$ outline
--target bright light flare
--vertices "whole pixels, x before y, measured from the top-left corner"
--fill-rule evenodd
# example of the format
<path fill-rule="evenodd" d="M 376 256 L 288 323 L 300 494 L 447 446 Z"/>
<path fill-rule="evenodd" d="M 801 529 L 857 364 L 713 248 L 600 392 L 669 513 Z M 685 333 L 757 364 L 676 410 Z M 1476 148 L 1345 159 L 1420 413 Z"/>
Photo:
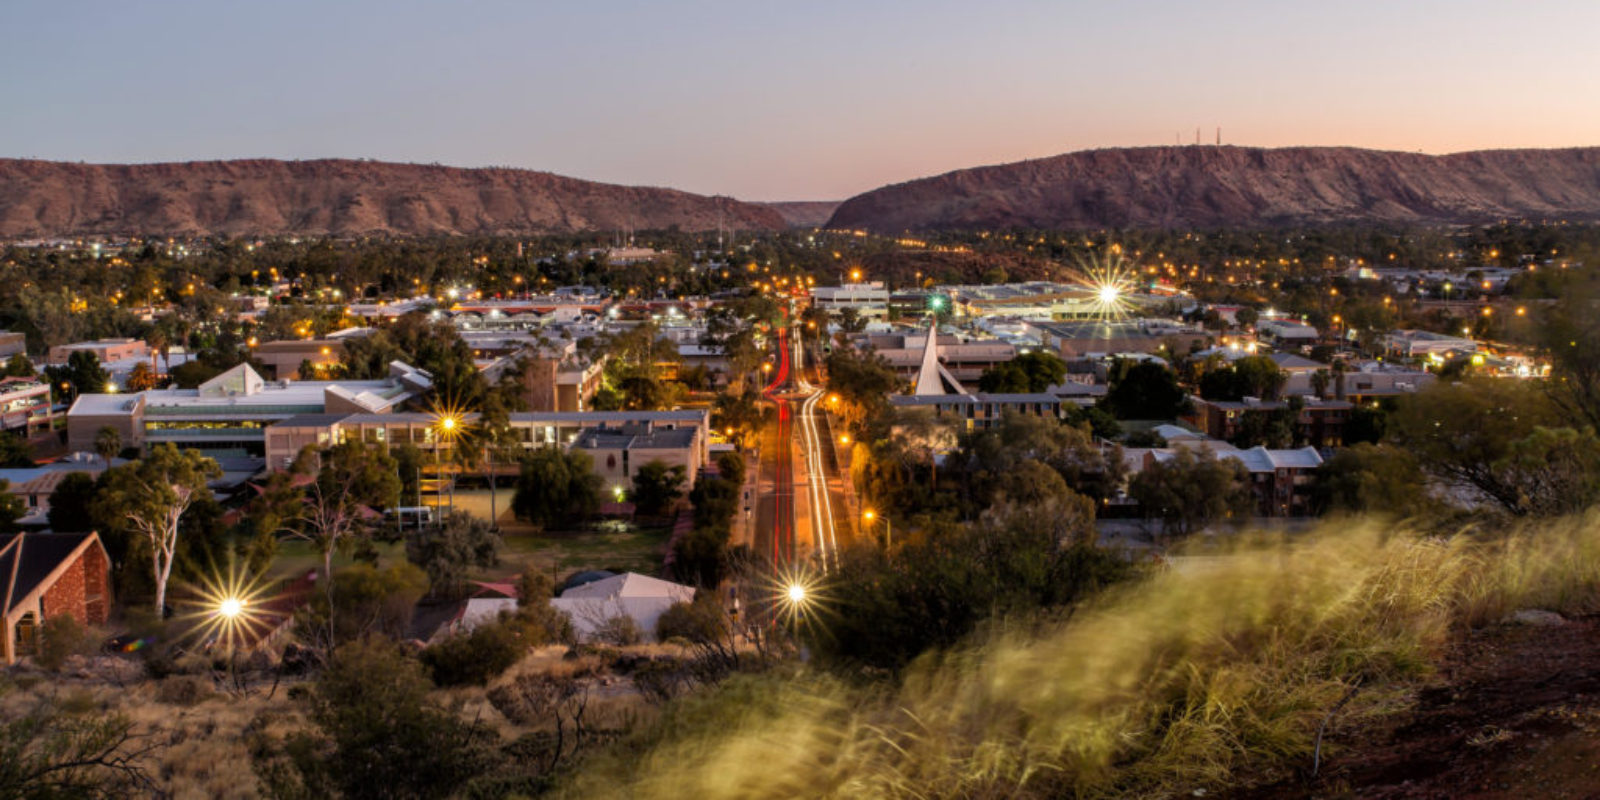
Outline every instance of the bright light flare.
<path fill-rule="evenodd" d="M 1103 255 L 1079 260 L 1078 266 L 1071 278 L 1072 283 L 1091 296 L 1090 314 L 1097 322 L 1108 323 L 1125 319 L 1131 315 L 1135 307 L 1130 297 L 1137 289 L 1138 266 L 1123 258 L 1121 247 L 1112 247 Z"/>
<path fill-rule="evenodd" d="M 229 649 L 252 646 L 274 627 L 274 618 L 266 602 L 266 584 L 259 576 L 251 577 L 231 568 L 225 572 L 216 571 L 184 589 L 178 620 L 189 624 L 189 633 L 205 645 L 214 645 Z"/>
<path fill-rule="evenodd" d="M 819 564 L 794 564 L 778 568 L 763 580 L 768 612 L 774 622 L 794 631 L 819 627 L 823 618 L 829 611 L 829 601 Z"/>

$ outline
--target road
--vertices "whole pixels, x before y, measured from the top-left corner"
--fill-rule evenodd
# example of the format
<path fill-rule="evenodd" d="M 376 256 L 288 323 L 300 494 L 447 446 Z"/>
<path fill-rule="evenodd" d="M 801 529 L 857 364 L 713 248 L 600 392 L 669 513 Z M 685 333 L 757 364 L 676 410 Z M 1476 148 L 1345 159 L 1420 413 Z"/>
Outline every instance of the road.
<path fill-rule="evenodd" d="M 812 564 L 826 570 L 837 566 L 839 548 L 850 539 L 851 524 L 849 504 L 830 422 L 823 409 L 828 393 L 808 379 L 803 338 L 786 327 L 778 328 L 775 338 L 771 377 L 762 395 L 775 406 L 774 419 L 763 434 L 760 483 L 754 544 L 756 551 L 767 554 L 778 565 Z"/>

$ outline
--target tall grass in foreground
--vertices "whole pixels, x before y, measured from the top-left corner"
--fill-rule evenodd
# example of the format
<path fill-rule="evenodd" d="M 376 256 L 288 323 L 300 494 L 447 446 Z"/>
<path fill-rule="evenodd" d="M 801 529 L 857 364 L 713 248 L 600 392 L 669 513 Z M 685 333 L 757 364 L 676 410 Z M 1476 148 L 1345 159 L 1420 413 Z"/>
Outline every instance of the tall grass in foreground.
<path fill-rule="evenodd" d="M 1600 610 L 1600 518 L 1592 515 L 1497 533 L 1429 539 L 1373 519 L 1336 522 L 1294 540 L 1244 537 L 1219 556 L 1196 559 L 1109 593 L 1068 620 L 1025 633 L 998 631 L 956 651 L 923 658 L 896 688 L 864 689 L 821 675 L 744 678 L 669 708 L 661 721 L 623 747 L 590 761 L 568 788 L 572 796 L 691 797 L 700 800 L 755 797 L 967 797 L 1151 795 L 1225 783 L 1245 768 L 1260 775 L 1308 765 L 1317 727 L 1331 708 L 1361 683 L 1341 720 L 1402 708 L 1404 689 L 1429 669 L 1432 654 L 1452 633 L 1530 606 L 1570 613 Z"/>

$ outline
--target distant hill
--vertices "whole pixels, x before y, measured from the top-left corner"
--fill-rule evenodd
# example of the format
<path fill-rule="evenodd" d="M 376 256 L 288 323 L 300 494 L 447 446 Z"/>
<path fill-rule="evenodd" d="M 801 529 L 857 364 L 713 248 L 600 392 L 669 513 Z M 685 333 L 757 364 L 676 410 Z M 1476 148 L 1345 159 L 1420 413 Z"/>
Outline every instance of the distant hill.
<path fill-rule="evenodd" d="M 881 232 L 1009 228 L 1199 228 L 1352 223 L 1465 224 L 1506 218 L 1600 220 L 1600 148 L 1477 151 L 1441 156 L 1344 148 L 1301 147 L 1274 149 L 1237 147 L 1187 146 L 1085 151 L 1010 164 L 966 169 L 869 191 L 841 203 L 826 227 Z"/>
<path fill-rule="evenodd" d="M 790 227 L 801 228 L 814 228 L 823 226 L 838 207 L 842 201 L 791 201 L 769 202 L 758 204 L 776 211 L 783 216 Z"/>
<path fill-rule="evenodd" d="M 395 234 L 399 235 L 536 233 L 629 228 L 711 230 L 722 224 L 739 229 L 779 230 L 789 225 L 777 210 L 726 198 L 713 198 L 669 189 L 623 186 L 585 181 L 542 172 L 502 168 L 476 169 L 350 160 L 246 160 L 120 165 L 99 165 L 0 158 L 0 237 L 106 234 Z"/>

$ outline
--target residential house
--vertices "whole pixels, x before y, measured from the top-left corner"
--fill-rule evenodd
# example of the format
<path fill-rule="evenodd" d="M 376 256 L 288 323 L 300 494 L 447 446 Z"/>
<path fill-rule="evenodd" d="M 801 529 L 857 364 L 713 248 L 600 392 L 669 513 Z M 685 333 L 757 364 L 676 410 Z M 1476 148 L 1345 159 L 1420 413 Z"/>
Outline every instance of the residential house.
<path fill-rule="evenodd" d="M 109 559 L 97 533 L 0 533 L 0 610 L 3 620 L 3 634 L 0 638 L 0 663 L 13 664 L 21 657 L 32 654 L 37 646 L 39 628 L 46 620 L 62 614 L 70 615 L 84 625 L 101 625 L 107 621 L 112 600 L 109 577 Z"/>

